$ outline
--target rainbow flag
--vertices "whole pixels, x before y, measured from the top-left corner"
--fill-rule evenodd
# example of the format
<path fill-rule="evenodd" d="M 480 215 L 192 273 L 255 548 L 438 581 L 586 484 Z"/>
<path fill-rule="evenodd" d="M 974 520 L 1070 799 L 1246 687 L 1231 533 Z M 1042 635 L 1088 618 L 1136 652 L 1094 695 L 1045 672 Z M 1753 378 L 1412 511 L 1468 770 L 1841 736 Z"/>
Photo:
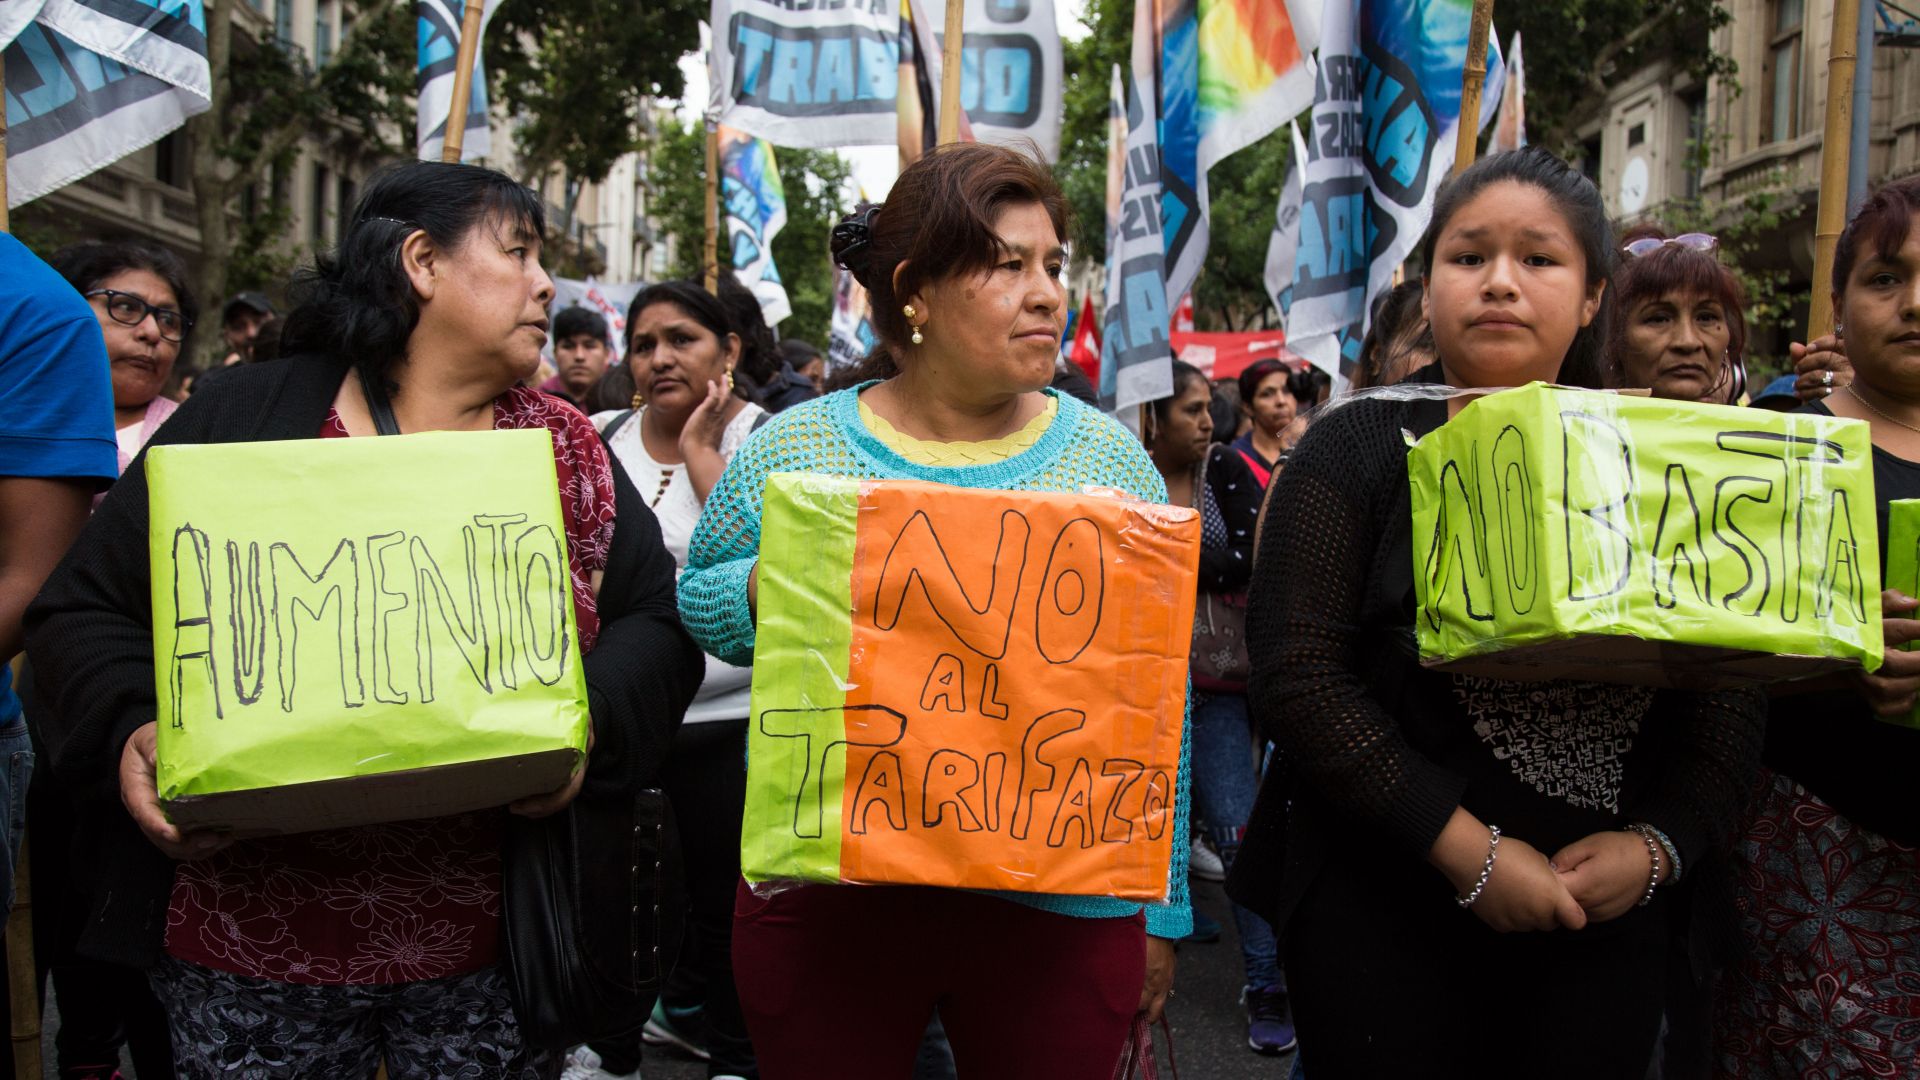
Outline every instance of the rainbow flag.
<path fill-rule="evenodd" d="M 1314 99 L 1314 72 L 1309 57 L 1318 42 L 1318 5 L 1301 0 L 1156 0 L 1160 41 L 1162 194 L 1168 309 L 1191 289 L 1207 253 L 1207 172 L 1214 164 L 1266 136 L 1309 106 Z"/>
<path fill-rule="evenodd" d="M 773 326 L 791 314 L 791 305 L 773 257 L 770 243 L 786 222 L 787 214 L 784 189 L 770 143 L 728 126 L 719 127 L 721 172 L 720 199 L 729 241 L 731 267 L 739 280 L 757 295 L 766 325 Z"/>

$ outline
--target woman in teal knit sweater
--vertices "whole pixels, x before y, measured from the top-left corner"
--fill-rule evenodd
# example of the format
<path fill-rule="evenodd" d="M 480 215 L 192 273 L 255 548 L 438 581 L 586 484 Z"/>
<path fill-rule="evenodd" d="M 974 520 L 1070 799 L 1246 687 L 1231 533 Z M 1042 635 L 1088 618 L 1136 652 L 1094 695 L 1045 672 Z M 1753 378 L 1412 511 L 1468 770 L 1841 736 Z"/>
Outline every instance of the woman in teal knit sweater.
<path fill-rule="evenodd" d="M 869 290 L 881 343 L 867 363 L 871 380 L 783 412 L 737 453 L 707 502 L 679 588 L 683 620 L 705 650 L 733 664 L 751 662 L 762 490 L 776 471 L 929 481 L 967 488 L 1075 492 L 1097 484 L 1157 503 L 1166 499 L 1163 481 L 1137 439 L 1110 418 L 1048 389 L 1064 325 L 1065 202 L 1045 167 L 1014 151 L 980 143 L 940 148 L 901 173 L 885 205 L 844 221 L 833 233 L 834 257 Z M 805 1077 L 889 1080 L 908 1075 L 928 1017 L 937 1004 L 962 1077 L 1110 1079 L 1135 1014 L 1157 1019 L 1172 984 L 1173 942 L 1190 931 L 1185 845 L 1175 843 L 1167 903 L 1147 906 L 1109 898 L 998 894 L 920 887 L 801 886 L 761 897 L 741 886 L 736 905 L 734 961 L 742 1004 L 766 1080 Z M 1188 763 L 1183 735 L 1173 835 L 1187 836 Z"/>

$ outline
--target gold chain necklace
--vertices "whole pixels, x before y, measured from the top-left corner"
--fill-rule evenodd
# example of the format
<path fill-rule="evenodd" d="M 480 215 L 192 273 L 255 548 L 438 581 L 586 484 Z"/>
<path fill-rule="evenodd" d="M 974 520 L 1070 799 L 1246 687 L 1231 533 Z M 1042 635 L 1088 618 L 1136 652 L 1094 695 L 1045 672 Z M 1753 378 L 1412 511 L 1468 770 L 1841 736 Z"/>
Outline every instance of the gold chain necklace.
<path fill-rule="evenodd" d="M 1884 419 L 1916 434 L 1920 434 L 1920 427 L 1905 422 L 1887 413 L 1873 404 L 1855 390 L 1853 386 L 1850 384 L 1845 388 L 1852 397 L 1872 412 Z"/>

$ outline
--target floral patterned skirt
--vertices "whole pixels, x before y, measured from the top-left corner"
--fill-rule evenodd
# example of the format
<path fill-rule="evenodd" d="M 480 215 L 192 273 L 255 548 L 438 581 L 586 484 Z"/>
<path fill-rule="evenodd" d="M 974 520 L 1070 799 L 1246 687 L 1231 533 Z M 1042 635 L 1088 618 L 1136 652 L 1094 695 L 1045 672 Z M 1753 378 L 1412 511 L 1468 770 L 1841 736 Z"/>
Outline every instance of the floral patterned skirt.
<path fill-rule="evenodd" d="M 1786 777 L 1764 770 L 1746 833 L 1736 845 L 1737 899 L 1744 951 L 1719 996 L 1715 1028 L 1718 1070 L 1721 1077 L 1844 1080 L 1865 1077 L 1920 1078 L 1920 849 L 1901 845 L 1854 823 Z"/>

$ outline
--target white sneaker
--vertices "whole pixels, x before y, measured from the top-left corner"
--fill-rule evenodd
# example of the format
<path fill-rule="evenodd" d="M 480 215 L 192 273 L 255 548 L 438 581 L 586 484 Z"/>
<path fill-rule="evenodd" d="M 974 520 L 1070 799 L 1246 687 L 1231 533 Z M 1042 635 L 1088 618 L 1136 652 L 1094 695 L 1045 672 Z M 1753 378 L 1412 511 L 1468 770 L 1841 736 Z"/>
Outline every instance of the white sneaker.
<path fill-rule="evenodd" d="M 1223 882 L 1227 874 L 1221 856 L 1197 837 L 1192 842 L 1190 858 L 1190 876 L 1212 882 Z"/>
<path fill-rule="evenodd" d="M 572 1049 L 566 1056 L 564 1069 L 559 1080 L 643 1080 L 639 1069 L 627 1074 L 615 1074 L 601 1068 L 602 1058 L 585 1044 Z"/>

